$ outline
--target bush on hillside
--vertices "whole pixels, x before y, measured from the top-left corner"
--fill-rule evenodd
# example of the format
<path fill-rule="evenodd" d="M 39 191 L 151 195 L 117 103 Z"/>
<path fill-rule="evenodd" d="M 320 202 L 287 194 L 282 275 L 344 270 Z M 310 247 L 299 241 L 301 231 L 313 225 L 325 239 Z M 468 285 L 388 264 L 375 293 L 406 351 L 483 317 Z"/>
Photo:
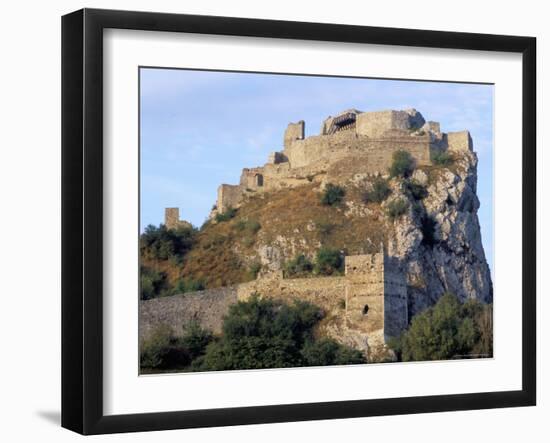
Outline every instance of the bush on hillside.
<path fill-rule="evenodd" d="M 454 159 L 453 155 L 449 152 L 445 150 L 432 149 L 430 152 L 430 158 L 433 164 L 440 166 L 444 166 L 444 167 L 452 165 L 454 163 Z"/>
<path fill-rule="evenodd" d="M 293 259 L 285 263 L 284 267 L 284 271 L 285 277 L 290 278 L 294 278 L 307 275 L 311 273 L 313 269 L 313 265 L 309 259 L 303 254 L 299 254 Z"/>
<path fill-rule="evenodd" d="M 144 266 L 140 266 L 140 296 L 141 300 L 147 300 L 161 296 L 167 288 L 167 277 L 165 273 L 154 270 Z"/>
<path fill-rule="evenodd" d="M 331 183 L 327 184 L 323 193 L 321 197 L 321 203 L 325 205 L 333 206 L 341 203 L 345 195 L 345 190 L 343 187 Z"/>
<path fill-rule="evenodd" d="M 390 167 L 389 172 L 391 177 L 407 177 L 413 172 L 414 168 L 414 161 L 410 153 L 406 151 L 402 150 L 398 150 L 393 153 L 392 159 L 392 163 Z"/>
<path fill-rule="evenodd" d="M 391 190 L 388 181 L 381 177 L 376 177 L 372 183 L 371 189 L 365 192 L 363 196 L 364 203 L 381 203 L 391 194 Z"/>
<path fill-rule="evenodd" d="M 188 278 L 183 278 L 178 280 L 172 291 L 172 294 L 183 294 L 183 293 L 199 291 L 206 289 L 205 284 L 203 280 L 196 280 L 190 277 Z"/>
<path fill-rule="evenodd" d="M 140 235 L 140 250 L 143 255 L 155 259 L 167 260 L 173 257 L 183 257 L 192 247 L 195 241 L 197 230 L 192 227 L 183 227 L 176 229 L 167 229 L 165 225 L 160 225 L 158 228 L 153 225 L 148 225 L 145 229 L 144 233 Z"/>
<path fill-rule="evenodd" d="M 158 326 L 148 339 L 142 342 L 140 348 L 140 366 L 142 370 L 185 369 L 191 364 L 193 360 L 200 358 L 204 353 L 208 344 L 214 339 L 212 333 L 204 329 L 197 322 L 192 322 L 181 337 L 175 337 L 169 327 L 165 325 Z"/>
<path fill-rule="evenodd" d="M 339 250 L 325 247 L 322 247 L 317 253 L 315 263 L 314 270 L 315 274 L 330 275 L 342 273 L 344 264 L 344 259 L 342 254 Z"/>
<path fill-rule="evenodd" d="M 223 222 L 228 221 L 235 217 L 237 213 L 237 209 L 235 208 L 230 207 L 224 212 L 216 214 L 215 218 L 216 222 Z"/>
<path fill-rule="evenodd" d="M 405 214 L 409 207 L 408 202 L 402 198 L 398 198 L 388 203 L 386 210 L 387 214 L 392 220 L 398 218 L 404 214 Z"/>
<path fill-rule="evenodd" d="M 255 234 L 261 229 L 261 225 L 260 224 L 257 220 L 251 219 L 239 219 L 235 224 L 235 228 L 239 231 L 243 231 L 247 232 L 251 234 Z"/>

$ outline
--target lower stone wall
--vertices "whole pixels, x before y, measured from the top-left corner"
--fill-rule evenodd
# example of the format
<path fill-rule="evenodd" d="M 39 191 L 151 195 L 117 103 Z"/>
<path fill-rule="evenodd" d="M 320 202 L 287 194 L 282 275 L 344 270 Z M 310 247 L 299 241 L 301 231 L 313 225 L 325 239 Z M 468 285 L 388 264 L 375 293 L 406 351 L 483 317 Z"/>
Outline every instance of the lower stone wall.
<path fill-rule="evenodd" d="M 168 325 L 175 336 L 182 336 L 185 326 L 195 321 L 205 328 L 211 330 L 216 334 L 220 333 L 224 317 L 228 311 L 230 305 L 237 302 L 237 287 L 233 286 L 206 290 L 144 301 L 140 301 L 139 310 L 139 334 L 140 340 L 147 339 L 159 325 Z"/>
<path fill-rule="evenodd" d="M 326 319 L 339 329 L 333 331 L 332 337 L 345 343 L 350 336 L 360 337 L 364 344 L 363 348 L 373 352 L 384 348 L 387 338 L 398 335 L 407 325 L 407 292 L 404 274 L 400 272 L 398 265 L 382 253 L 346 257 L 346 276 L 284 279 L 280 273 L 262 277 L 250 282 L 228 287 L 207 290 L 140 302 L 139 326 L 140 340 L 148 338 L 159 325 L 168 325 L 175 336 L 182 336 L 187 325 L 194 321 L 218 335 L 221 331 L 224 317 L 232 304 L 249 299 L 254 294 L 279 300 L 289 303 L 295 300 L 307 301 L 319 307 L 324 311 Z"/>
<path fill-rule="evenodd" d="M 328 312 L 338 308 L 339 304 L 345 301 L 345 297 L 346 277 L 320 277 L 318 278 L 301 278 L 291 279 L 263 278 L 247 283 L 239 285 L 237 291 L 239 300 L 245 300 L 255 293 L 259 294 L 262 296 L 271 297 L 288 302 L 296 299 L 307 301 L 320 307 Z"/>

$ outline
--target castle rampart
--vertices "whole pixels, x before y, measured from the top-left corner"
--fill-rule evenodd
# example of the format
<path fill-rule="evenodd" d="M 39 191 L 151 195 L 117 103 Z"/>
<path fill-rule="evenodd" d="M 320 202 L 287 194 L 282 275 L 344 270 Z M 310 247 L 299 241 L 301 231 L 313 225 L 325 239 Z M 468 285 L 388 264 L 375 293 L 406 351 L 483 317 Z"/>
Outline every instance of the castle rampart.
<path fill-rule="evenodd" d="M 405 150 L 411 154 L 418 166 L 426 166 L 431 164 L 430 153 L 432 149 L 461 151 L 472 150 L 472 141 L 468 131 L 441 133 L 439 123 L 431 121 L 426 122 L 421 114 L 414 109 L 401 111 L 389 110 L 363 113 L 354 109 L 350 109 L 334 117 L 328 117 L 323 123 L 320 135 L 305 137 L 304 133 L 305 125 L 303 121 L 289 124 L 285 132 L 283 141 L 284 151 L 271 153 L 267 163 L 261 167 L 243 169 L 239 185 L 221 185 L 218 190 L 217 211 L 222 212 L 231 207 L 237 207 L 249 191 L 261 192 L 304 184 L 313 176 L 327 174 L 329 180 L 342 183 L 349 178 L 349 169 L 345 165 L 361 165 L 361 170 L 369 174 L 386 174 L 391 164 L 393 153 L 397 150 Z"/>

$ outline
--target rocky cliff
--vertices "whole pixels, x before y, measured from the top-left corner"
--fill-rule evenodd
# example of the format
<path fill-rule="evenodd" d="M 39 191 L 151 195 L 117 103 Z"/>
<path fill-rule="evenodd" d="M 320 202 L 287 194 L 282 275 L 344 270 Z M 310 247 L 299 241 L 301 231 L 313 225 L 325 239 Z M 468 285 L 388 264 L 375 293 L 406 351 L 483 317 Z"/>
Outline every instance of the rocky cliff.
<path fill-rule="evenodd" d="M 474 152 L 465 151 L 456 156 L 453 167 L 436 170 L 428 168 L 416 170 L 413 174 L 413 179 L 426 186 L 427 194 L 420 204 L 412 203 L 406 215 L 396 220 L 388 226 L 387 250 L 389 255 L 399 259 L 407 275 L 408 285 L 409 315 L 413 315 L 433 304 L 445 290 L 453 293 L 463 300 L 471 298 L 490 303 L 493 296 L 491 276 L 482 245 L 480 229 L 477 213 L 479 202 L 476 194 L 477 174 L 477 157 Z M 405 193 L 401 192 L 402 196 L 411 199 Z M 399 190 L 393 189 L 397 195 Z"/>

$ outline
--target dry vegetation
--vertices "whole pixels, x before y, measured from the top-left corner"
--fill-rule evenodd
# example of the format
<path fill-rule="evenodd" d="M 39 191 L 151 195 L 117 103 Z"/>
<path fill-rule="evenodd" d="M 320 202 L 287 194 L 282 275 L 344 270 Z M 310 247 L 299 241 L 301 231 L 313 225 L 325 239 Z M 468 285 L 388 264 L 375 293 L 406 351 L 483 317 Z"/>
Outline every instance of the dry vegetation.
<path fill-rule="evenodd" d="M 346 194 L 342 204 L 335 206 L 321 204 L 319 185 L 312 183 L 300 187 L 262 194 L 254 194 L 239 208 L 231 219 L 220 222 L 209 222 L 197 233 L 193 248 L 185 256 L 182 262 L 144 259 L 143 265 L 166 273 L 168 281 L 174 285 L 181 277 L 203 282 L 207 288 L 226 286 L 254 279 L 259 269 L 258 245 L 270 245 L 282 238 L 295 245 L 292 249 L 294 254 L 284 258 L 288 261 L 298 254 L 305 254 L 312 259 L 321 246 L 341 250 L 348 254 L 360 254 L 378 251 L 384 239 L 384 225 L 386 218 L 379 204 L 373 203 L 365 204 L 362 200 L 364 189 L 362 185 L 346 187 Z M 350 213 L 350 207 L 357 210 Z"/>

